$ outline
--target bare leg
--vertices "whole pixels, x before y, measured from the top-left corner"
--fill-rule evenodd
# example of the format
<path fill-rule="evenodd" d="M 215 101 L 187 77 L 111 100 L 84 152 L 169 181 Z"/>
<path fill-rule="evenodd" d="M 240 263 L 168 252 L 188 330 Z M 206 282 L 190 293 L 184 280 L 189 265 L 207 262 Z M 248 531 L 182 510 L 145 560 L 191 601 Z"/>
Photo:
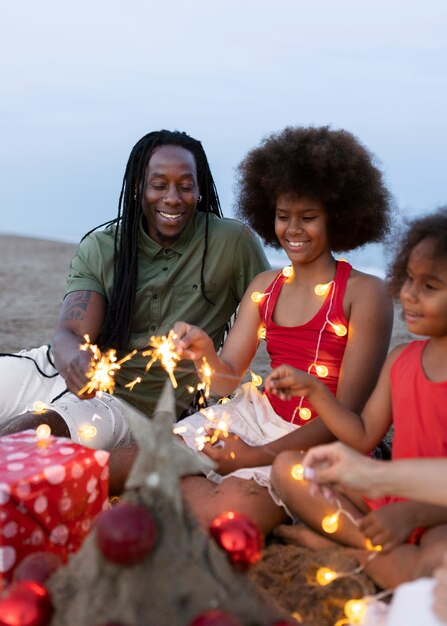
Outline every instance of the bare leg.
<path fill-rule="evenodd" d="M 247 480 L 231 477 L 226 479 L 218 485 L 201 476 L 190 476 L 182 479 L 181 483 L 182 493 L 204 528 L 208 529 L 211 522 L 216 516 L 225 511 L 234 511 L 242 513 L 248 516 L 264 534 L 268 534 L 278 524 L 286 519 L 286 514 L 284 510 L 273 502 L 266 488 L 260 486 L 253 480 Z"/>
<path fill-rule="evenodd" d="M 316 497 L 310 494 L 308 481 L 296 481 L 291 474 L 291 469 L 295 464 L 300 463 L 303 455 L 296 452 L 287 451 L 282 453 L 275 459 L 272 470 L 272 483 L 278 496 L 284 501 L 294 516 L 302 521 L 309 527 L 324 537 L 325 543 L 318 543 L 317 538 L 311 531 L 304 533 L 301 526 L 290 526 L 286 529 L 281 528 L 276 531 L 277 535 L 285 535 L 290 541 L 296 533 L 296 542 L 316 550 L 328 546 L 328 539 L 332 542 L 356 548 L 365 548 L 365 537 L 351 520 L 342 513 L 339 517 L 338 531 L 327 535 L 322 528 L 321 523 L 325 516 L 332 515 L 337 511 L 337 506 L 329 502 L 321 496 Z M 354 502 L 343 495 L 337 495 L 339 501 L 343 508 L 347 512 L 355 519 L 361 518 L 365 512 L 361 507 L 359 502 Z M 309 543 L 305 543 L 308 536 Z"/>
<path fill-rule="evenodd" d="M 35 429 L 40 425 L 44 423 L 50 426 L 52 434 L 57 436 L 70 438 L 70 433 L 67 424 L 59 414 L 53 410 L 49 410 L 43 413 L 28 412 L 18 416 L 13 417 L 4 422 L 0 426 L 0 436 L 24 431 L 30 429 Z"/>
<path fill-rule="evenodd" d="M 119 495 L 123 492 L 125 483 L 137 455 L 138 447 L 135 443 L 130 445 L 112 449 L 110 452 L 109 463 L 110 472 L 109 477 L 109 495 Z"/>

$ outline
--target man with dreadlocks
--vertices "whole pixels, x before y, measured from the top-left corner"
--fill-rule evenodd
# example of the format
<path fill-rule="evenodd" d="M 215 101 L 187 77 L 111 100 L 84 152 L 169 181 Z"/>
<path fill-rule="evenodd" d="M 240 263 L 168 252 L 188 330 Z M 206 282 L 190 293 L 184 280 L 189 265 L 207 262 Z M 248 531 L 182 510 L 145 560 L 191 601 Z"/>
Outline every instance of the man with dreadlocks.
<path fill-rule="evenodd" d="M 110 449 L 128 443 L 130 438 L 125 415 L 128 401 L 146 414 L 151 415 L 167 374 L 156 362 L 146 374 L 147 357 L 143 355 L 151 336 L 165 336 L 178 318 L 200 326 L 211 336 L 217 349 L 222 340 L 225 328 L 253 277 L 268 267 L 262 248 L 251 232 L 240 222 L 222 216 L 217 190 L 201 143 L 182 132 L 163 130 L 146 134 L 132 149 L 125 171 L 116 218 L 89 233 L 83 238 L 71 263 L 66 292 L 52 347 L 45 346 L 15 355 L 3 355 L 0 359 L 0 435 L 35 427 L 44 421 L 50 425 L 52 432 L 98 448 Z M 86 385 L 91 356 L 90 350 L 81 350 L 86 335 L 103 350 L 115 348 L 119 358 L 136 349 L 136 354 L 116 371 L 114 395 L 78 394 Z M 194 366 L 185 361 L 176 370 L 178 416 L 183 413 L 192 400 L 186 386 L 198 383 Z M 35 410 L 36 400 L 45 404 L 45 418 Z"/>

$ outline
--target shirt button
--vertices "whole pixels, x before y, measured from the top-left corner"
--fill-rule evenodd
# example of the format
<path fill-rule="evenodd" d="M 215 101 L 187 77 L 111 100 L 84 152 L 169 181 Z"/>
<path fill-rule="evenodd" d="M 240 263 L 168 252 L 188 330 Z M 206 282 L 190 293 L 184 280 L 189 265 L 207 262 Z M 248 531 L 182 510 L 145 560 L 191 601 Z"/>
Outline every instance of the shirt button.
<path fill-rule="evenodd" d="M 164 249 L 165 256 L 166 254 L 167 256 L 170 252 L 170 249 Z"/>
<path fill-rule="evenodd" d="M 153 325 L 150 327 L 151 331 L 155 331 L 156 329 L 156 327 L 157 326 Z"/>
<path fill-rule="evenodd" d="M 167 271 L 169 268 L 165 266 L 164 268 L 163 266 L 163 271 Z"/>
<path fill-rule="evenodd" d="M 196 284 L 192 285 L 192 289 L 195 290 L 199 289 L 198 288 L 198 286 L 199 285 Z"/>
<path fill-rule="evenodd" d="M 159 295 L 155 294 L 151 297 L 155 300 L 159 297 L 157 296 Z"/>

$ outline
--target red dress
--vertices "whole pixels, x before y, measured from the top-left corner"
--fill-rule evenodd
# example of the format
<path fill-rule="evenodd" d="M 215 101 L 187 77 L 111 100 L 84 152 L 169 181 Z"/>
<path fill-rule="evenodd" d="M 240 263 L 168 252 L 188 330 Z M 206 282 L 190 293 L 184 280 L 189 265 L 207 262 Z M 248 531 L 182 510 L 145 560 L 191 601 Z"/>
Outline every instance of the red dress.
<path fill-rule="evenodd" d="M 430 458 L 447 456 L 447 381 L 437 382 L 430 381 L 425 375 L 422 365 L 422 353 L 429 340 L 411 342 L 400 354 L 394 362 L 390 372 L 392 407 L 394 430 L 392 449 L 392 459 Z M 381 498 L 371 499 L 364 498 L 372 510 L 377 509 L 388 504 L 405 500 L 395 496 L 386 496 Z M 425 529 L 417 528 L 410 537 L 409 542 L 416 543 Z"/>
<path fill-rule="evenodd" d="M 260 304 L 260 312 L 266 331 L 266 345 L 271 361 L 272 369 L 284 364 L 288 364 L 298 369 L 306 371 L 316 376 L 315 364 L 327 366 L 328 375 L 321 379 L 333 394 L 336 394 L 340 369 L 347 341 L 348 334 L 339 337 L 331 324 L 343 326 L 348 330 L 348 323 L 343 308 L 343 300 L 347 282 L 352 266 L 344 261 L 337 261 L 335 277 L 320 309 L 314 317 L 304 325 L 292 327 L 278 326 L 272 319 L 273 312 L 282 287 L 287 279 L 281 271 L 265 292 L 267 295 Z M 304 398 L 295 398 L 285 401 L 265 391 L 264 392 L 275 412 L 285 420 L 300 425 L 305 423 L 317 415 L 311 404 Z M 302 407 L 311 410 L 306 419 L 302 419 L 298 413 Z"/>

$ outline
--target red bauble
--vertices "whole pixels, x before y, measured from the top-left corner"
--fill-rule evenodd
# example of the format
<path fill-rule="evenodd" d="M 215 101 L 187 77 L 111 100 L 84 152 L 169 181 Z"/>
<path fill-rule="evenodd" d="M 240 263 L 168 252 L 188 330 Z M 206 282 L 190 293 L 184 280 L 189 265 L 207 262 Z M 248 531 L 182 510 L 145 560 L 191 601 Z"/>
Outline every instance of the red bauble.
<path fill-rule="evenodd" d="M 131 565 L 143 559 L 152 549 L 156 541 L 157 531 L 155 523 L 149 511 L 142 505 L 127 503 L 122 503 L 102 513 L 96 524 L 96 538 L 98 547 L 106 559 L 122 565 Z"/>
<path fill-rule="evenodd" d="M 52 612 L 52 607 L 50 597 L 46 588 L 42 585 L 33 581 L 18 581 L 10 586 L 6 592 L 0 599 L 0 626 L 46 626 L 50 623 Z"/>
<path fill-rule="evenodd" d="M 253 522 L 246 516 L 240 513 L 230 511 L 222 513 L 213 520 L 209 528 L 211 534 L 222 549 L 226 551 L 231 563 L 237 568 L 244 571 L 254 564 L 260 559 L 262 554 L 263 540 L 261 533 Z"/>
<path fill-rule="evenodd" d="M 199 615 L 189 623 L 189 626 L 241 626 L 241 623 L 235 617 L 230 614 L 220 610 L 214 609 L 203 612 Z"/>
<path fill-rule="evenodd" d="M 48 552 L 36 552 L 28 555 L 23 559 L 14 571 L 13 579 L 14 581 L 25 580 L 43 583 L 62 565 L 62 559 L 56 554 Z"/>

